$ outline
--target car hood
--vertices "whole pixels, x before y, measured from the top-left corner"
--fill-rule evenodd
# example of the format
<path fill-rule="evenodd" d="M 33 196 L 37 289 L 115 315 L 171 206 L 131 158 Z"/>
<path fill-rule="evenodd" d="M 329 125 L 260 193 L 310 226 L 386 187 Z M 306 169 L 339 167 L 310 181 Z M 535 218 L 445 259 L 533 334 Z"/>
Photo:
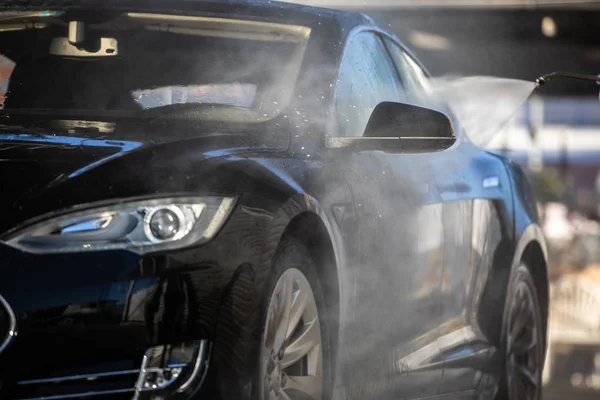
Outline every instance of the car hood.
<path fill-rule="evenodd" d="M 107 140 L 98 135 L 33 134 L 0 132 L 0 185 L 1 189 L 0 207 L 4 212 L 0 219 L 0 233 L 8 233 L 23 223 L 41 215 L 67 208 L 116 199 L 150 196 L 165 193 L 195 193 L 211 190 L 208 179 L 201 180 L 199 163 L 211 158 L 220 158 L 246 152 L 264 150 L 270 147 L 250 139 L 250 135 L 237 133 L 202 133 L 192 137 L 157 140 L 151 136 L 138 140 Z"/>
<path fill-rule="evenodd" d="M 15 207 L 20 202 L 39 194 L 43 191 L 57 184 L 62 180 L 74 177 L 111 159 L 141 147 L 143 143 L 137 142 L 98 140 L 82 137 L 77 137 L 0 133 L 0 168 L 2 172 L 0 179 L 4 194 L 0 201 L 3 209 L 11 203 Z"/>

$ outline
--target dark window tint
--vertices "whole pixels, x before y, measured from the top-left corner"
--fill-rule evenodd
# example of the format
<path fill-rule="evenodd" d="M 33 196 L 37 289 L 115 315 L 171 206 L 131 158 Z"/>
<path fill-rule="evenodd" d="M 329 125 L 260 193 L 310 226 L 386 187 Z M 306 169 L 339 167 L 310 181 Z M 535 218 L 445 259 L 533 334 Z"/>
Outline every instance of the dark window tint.
<path fill-rule="evenodd" d="M 214 20 L 207 17 L 190 17 L 182 21 L 176 16 L 157 14 L 132 14 L 97 17 L 91 14 L 79 14 L 79 20 L 85 27 L 87 44 L 79 48 L 68 43 L 68 25 L 60 19 L 41 17 L 39 25 L 21 23 L 18 13 L 5 16 L 0 14 L 0 109 L 20 114 L 71 115 L 100 116 L 125 115 L 142 118 L 148 114 L 140 111 L 162 108 L 167 110 L 155 110 L 155 114 L 196 109 L 193 117 L 240 122 L 259 122 L 272 118 L 282 110 L 294 91 L 311 29 L 299 26 L 231 19 Z"/>
<path fill-rule="evenodd" d="M 462 130 L 460 122 L 456 117 L 450 106 L 432 90 L 430 79 L 421 66 L 404 50 L 390 39 L 385 38 L 385 43 L 397 68 L 403 86 L 406 92 L 407 102 L 416 105 L 440 111 L 444 113 L 452 120 L 455 132 L 458 136 Z"/>
<path fill-rule="evenodd" d="M 423 70 L 405 51 L 389 39 L 385 38 L 386 44 L 389 49 L 393 60 L 397 67 L 401 77 L 403 85 L 406 91 L 409 102 L 416 105 L 427 106 L 432 106 L 429 94 L 430 92 L 429 80 L 426 74 Z"/>
<path fill-rule="evenodd" d="M 406 100 L 397 74 L 387 52 L 378 36 L 369 32 L 361 32 L 352 37 L 346 48 L 340 71 L 339 80 L 336 91 L 336 114 L 338 125 L 337 136 L 362 136 L 370 115 L 377 104 L 383 101 L 393 101 L 402 102 Z"/>

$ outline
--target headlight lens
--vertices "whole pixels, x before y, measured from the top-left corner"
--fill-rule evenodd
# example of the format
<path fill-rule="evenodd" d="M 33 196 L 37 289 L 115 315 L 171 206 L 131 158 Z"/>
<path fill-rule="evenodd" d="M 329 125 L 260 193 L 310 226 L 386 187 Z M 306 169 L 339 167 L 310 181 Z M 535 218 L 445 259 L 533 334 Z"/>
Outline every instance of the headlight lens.
<path fill-rule="evenodd" d="M 160 250 L 177 248 L 209 240 L 216 234 L 229 214 L 233 205 L 233 199 L 221 197 L 195 197 L 193 198 L 172 198 L 122 203 L 117 205 L 95 208 L 59 216 L 31 226 L 10 237 L 5 243 L 27 252 L 36 253 L 57 253 L 94 251 L 114 249 L 125 249 L 140 253 L 145 253 Z"/>

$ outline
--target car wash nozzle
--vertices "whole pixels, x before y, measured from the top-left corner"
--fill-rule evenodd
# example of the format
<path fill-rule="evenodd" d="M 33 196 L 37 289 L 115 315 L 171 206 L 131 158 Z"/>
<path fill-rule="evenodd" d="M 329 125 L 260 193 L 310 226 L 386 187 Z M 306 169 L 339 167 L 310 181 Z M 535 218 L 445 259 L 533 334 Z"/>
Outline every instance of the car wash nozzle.
<path fill-rule="evenodd" d="M 596 75 L 585 74 L 566 72 L 553 72 L 542 76 L 536 79 L 536 87 L 538 88 L 543 85 L 547 83 L 554 78 L 560 77 L 561 78 L 567 78 L 584 80 L 593 81 L 600 85 L 600 76 Z"/>

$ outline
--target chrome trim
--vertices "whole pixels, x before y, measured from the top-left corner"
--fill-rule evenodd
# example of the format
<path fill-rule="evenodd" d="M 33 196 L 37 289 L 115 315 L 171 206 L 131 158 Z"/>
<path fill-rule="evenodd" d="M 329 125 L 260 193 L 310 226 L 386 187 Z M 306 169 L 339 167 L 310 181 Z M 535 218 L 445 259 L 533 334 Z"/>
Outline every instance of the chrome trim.
<path fill-rule="evenodd" d="M 27 385 L 47 383 L 56 383 L 79 380 L 93 380 L 108 377 L 123 375 L 138 374 L 140 370 L 126 370 L 122 371 L 118 371 L 102 373 L 90 374 L 85 374 L 68 376 L 49 378 L 36 379 L 20 381 L 16 384 L 21 385 Z"/>
<path fill-rule="evenodd" d="M 138 374 L 138 378 L 134 387 L 129 388 L 100 391 L 43 396 L 39 397 L 22 398 L 17 400 L 57 400 L 83 398 L 98 396 L 134 392 L 133 399 L 139 398 L 140 393 L 151 389 L 144 388 L 146 373 L 151 372 L 160 372 L 164 370 L 162 368 L 148 367 L 151 351 L 150 349 L 144 354 L 140 370 L 128 370 L 100 373 L 75 375 L 59 377 L 26 380 L 17 382 L 18 385 L 30 385 L 50 383 L 57 383 L 84 380 L 91 380 L 124 375 L 131 375 Z M 208 340 L 201 340 L 198 347 L 198 351 L 192 372 L 189 377 L 177 390 L 178 393 L 183 392 L 189 388 L 202 372 L 200 383 L 202 383 L 206 375 L 208 363 L 207 360 Z M 173 369 L 173 370 L 190 367 L 190 364 L 182 363 L 168 364 L 167 369 Z M 167 386 L 175 380 L 181 371 L 174 375 L 172 382 L 165 382 Z M 4 299 L 0 297 L 0 301 Z"/>
<path fill-rule="evenodd" d="M 178 368 L 184 368 L 189 367 L 189 363 L 174 363 L 176 364 L 171 364 L 167 365 L 168 370 L 169 369 Z"/>
<path fill-rule="evenodd" d="M 166 368 L 154 367 L 148 367 L 148 364 L 152 355 L 152 347 L 145 352 L 139 372 L 138 378 L 134 387 L 134 392 L 133 400 L 138 400 L 142 392 L 164 389 L 171 385 L 174 381 L 178 379 L 183 369 L 184 368 L 190 366 L 187 364 L 169 364 Z M 156 384 L 149 385 L 146 381 L 148 373 L 156 373 L 158 377 Z M 169 369 L 172 373 L 172 376 L 168 379 L 164 377 L 164 372 Z"/>
<path fill-rule="evenodd" d="M 143 387 L 140 391 L 152 391 L 161 390 L 166 388 L 170 386 L 173 382 L 177 380 L 181 374 L 182 368 L 167 369 L 158 367 L 152 367 L 145 370 L 146 374 L 148 373 L 152 373 L 156 374 L 154 380 L 150 382 L 147 381 L 147 376 L 144 376 L 144 382 Z M 167 377 L 166 372 L 170 372 L 170 376 Z"/>
<path fill-rule="evenodd" d="M 123 389 L 102 391 L 81 393 L 58 395 L 28 398 L 22 398 L 17 400 L 50 400 L 69 399 L 84 398 L 102 395 L 106 395 L 124 393 L 132 392 L 135 390 L 132 388 L 126 388 L 128 389 Z"/>
<path fill-rule="evenodd" d="M 212 345 L 207 345 L 208 349 L 207 351 L 206 360 L 204 363 L 204 367 L 201 379 L 199 381 L 196 391 L 196 393 L 203 384 L 208 374 L 208 371 L 210 363 L 210 358 L 212 351 Z"/>
<path fill-rule="evenodd" d="M 345 136 L 341 137 L 335 136 L 326 136 L 326 148 L 345 148 L 360 142 L 365 142 L 378 140 L 381 141 L 394 141 L 400 143 L 400 137 L 363 137 Z"/>
<path fill-rule="evenodd" d="M 144 355 L 143 358 L 137 381 L 135 385 L 135 394 L 134 399 L 138 398 L 143 389 L 145 379 L 148 366 L 149 359 L 152 353 L 152 349 L 148 349 Z"/>
<path fill-rule="evenodd" d="M 10 343 L 17 335 L 17 322 L 16 317 L 13 310 L 9 304 L 4 297 L 0 295 L 0 302 L 6 311 L 8 315 L 9 319 L 9 330 L 6 334 L 6 336 L 3 340 L 2 344 L 0 344 L 0 353 L 2 353 Z"/>
<path fill-rule="evenodd" d="M 207 340 L 201 340 L 200 343 L 198 353 L 194 367 L 189 377 L 177 390 L 178 393 L 181 393 L 187 390 L 191 386 L 193 382 L 196 378 L 202 366 L 204 365 L 204 373 L 207 369 L 206 360 Z"/>

